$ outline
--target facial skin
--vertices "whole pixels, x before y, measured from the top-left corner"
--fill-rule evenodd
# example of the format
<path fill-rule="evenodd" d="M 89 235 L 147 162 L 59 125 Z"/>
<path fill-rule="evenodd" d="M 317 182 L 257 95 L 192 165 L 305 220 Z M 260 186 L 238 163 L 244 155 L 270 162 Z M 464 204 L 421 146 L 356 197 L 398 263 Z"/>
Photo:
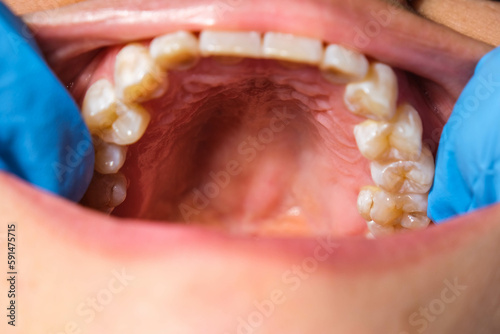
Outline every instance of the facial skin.
<path fill-rule="evenodd" d="M 8 333 L 225 333 L 496 333 L 500 328 L 500 206 L 491 207 L 427 230 L 373 241 L 356 238 L 259 238 L 234 237 L 196 227 L 157 224 L 107 217 L 43 193 L 8 175 L 0 174 L 1 204 L 4 233 L 8 223 L 16 222 L 18 271 L 17 327 L 5 326 Z M 425 90 L 437 116 L 427 118 L 427 138 L 434 140 L 432 130 L 444 124 L 458 95 L 472 73 L 477 60 L 492 47 L 402 10 L 368 46 L 356 47 L 352 27 L 362 27 L 373 19 L 370 13 L 389 9 L 385 1 L 285 1 L 244 3 L 220 19 L 210 14 L 210 1 L 169 1 L 173 8 L 194 9 L 177 12 L 176 22 L 163 22 L 174 31 L 181 28 L 199 30 L 212 25 L 227 29 L 274 30 L 308 35 L 353 47 L 374 58 L 414 74 L 409 75 L 414 88 Z M 58 51 L 82 47 L 82 37 L 92 29 L 53 29 L 29 15 L 27 20 L 35 31 L 52 67 L 65 80 L 73 56 Z M 106 22 L 92 25 L 100 43 L 119 43 L 126 36 L 149 38 L 164 32 L 165 26 L 154 26 L 147 20 L 126 31 L 123 25 L 115 36 L 107 24 L 124 25 L 110 17 Z M 75 7 L 50 17 L 62 19 L 82 10 Z M 90 4 L 117 9 L 121 6 L 117 0 Z M 2 292 L 10 289 L 3 279 L 0 284 Z M 31 8 L 19 6 L 18 13 L 30 12 Z M 9 303 L 3 292 L 2 305 Z M 345 25 L 338 17 L 349 18 Z"/>

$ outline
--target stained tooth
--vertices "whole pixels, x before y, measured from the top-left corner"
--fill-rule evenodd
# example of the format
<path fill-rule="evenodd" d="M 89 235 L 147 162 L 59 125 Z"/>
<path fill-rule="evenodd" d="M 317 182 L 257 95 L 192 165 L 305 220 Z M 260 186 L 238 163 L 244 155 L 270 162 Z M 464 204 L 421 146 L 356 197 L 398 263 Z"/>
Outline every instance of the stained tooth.
<path fill-rule="evenodd" d="M 113 85 L 107 79 L 101 79 L 90 86 L 87 91 L 82 106 L 82 116 L 90 131 L 93 132 L 96 130 L 110 126 L 117 118 L 116 111 L 116 103 L 117 101 Z"/>
<path fill-rule="evenodd" d="M 417 111 L 410 104 L 404 104 L 398 108 L 396 115 L 390 122 L 367 120 L 359 124 L 354 127 L 354 134 L 358 148 L 363 156 L 370 160 L 390 159 L 399 160 L 417 160 L 420 155 L 422 146 L 422 125 L 420 117 Z"/>
<path fill-rule="evenodd" d="M 200 34 L 200 40 L 199 44 L 202 55 L 207 56 L 218 56 L 257 57 L 261 57 L 261 35 L 257 32 L 236 32 L 214 31 L 202 31 Z"/>
<path fill-rule="evenodd" d="M 385 226 L 375 223 L 377 222 L 372 221 L 368 221 L 367 224 L 368 229 L 373 236 L 374 237 L 385 236 L 394 234 L 395 230 L 394 226 Z"/>
<path fill-rule="evenodd" d="M 108 143 L 102 141 L 97 145 L 95 145 L 96 154 L 95 155 L 95 165 L 94 167 L 96 171 L 102 174 L 112 174 L 117 173 L 119 169 L 123 166 L 126 157 L 127 147 Z"/>
<path fill-rule="evenodd" d="M 413 213 L 405 215 L 404 215 L 402 219 L 401 220 L 401 226 L 408 229 L 414 230 L 423 229 L 427 227 L 430 223 L 430 220 L 425 213 Z"/>
<path fill-rule="evenodd" d="M 331 44 L 326 47 L 324 58 L 321 63 L 320 67 L 326 79 L 334 83 L 344 83 L 362 79 L 366 76 L 369 67 L 369 63 L 364 55 L 335 44 Z"/>
<path fill-rule="evenodd" d="M 117 94 L 120 99 L 128 103 L 145 101 L 152 98 L 157 97 L 165 91 L 167 82 L 166 73 L 162 71 L 151 56 L 147 48 L 139 44 L 129 44 L 120 50 L 116 57 L 114 76 Z"/>
<path fill-rule="evenodd" d="M 373 181 L 384 190 L 395 193 L 417 193 L 422 194 L 428 192 L 432 184 L 434 173 L 434 163 L 432 155 L 430 151 L 427 147 L 423 147 L 421 157 L 416 161 L 401 161 L 377 162 L 375 161 L 371 163 L 371 173 Z"/>
<path fill-rule="evenodd" d="M 127 181 L 124 175 L 120 173 L 104 175 L 95 172 L 93 178 L 85 195 L 81 203 L 87 206 L 104 212 L 109 213 L 126 199 L 127 186 Z"/>
<path fill-rule="evenodd" d="M 194 65 L 199 58 L 200 49 L 199 49 L 197 37 L 192 33 L 185 31 L 180 31 L 160 36 L 153 39 L 149 47 L 149 50 L 152 57 L 161 68 L 166 69 L 186 69 Z"/>
<path fill-rule="evenodd" d="M 139 140 L 143 135 L 150 121 L 150 115 L 144 108 L 136 104 L 127 105 L 120 103 L 117 106 L 117 113 L 118 117 L 111 127 L 105 129 L 98 135 L 107 142 L 119 145 L 129 145 Z"/>
<path fill-rule="evenodd" d="M 322 41 L 315 39 L 304 37 L 300 37 L 290 34 L 269 32 L 264 35 L 263 46 L 263 55 L 268 58 L 283 60 L 294 62 L 299 62 L 317 65 L 321 62 L 323 51 Z"/>
<path fill-rule="evenodd" d="M 379 63 L 375 63 L 370 65 L 367 75 L 362 81 L 351 83 L 347 85 L 344 97 L 344 101 L 348 109 L 354 113 L 365 117 L 377 120 L 389 120 L 395 115 L 398 91 L 397 78 L 393 70 L 387 65 Z"/>
<path fill-rule="evenodd" d="M 389 139 L 389 135 L 392 129 L 392 125 L 388 122 L 380 121 L 367 120 L 354 127 L 354 134 L 357 145 L 360 152 L 363 156 L 370 160 L 377 160 L 385 155 L 390 147 Z"/>
<path fill-rule="evenodd" d="M 398 205 L 398 201 L 396 196 L 387 193 L 383 191 L 378 191 L 373 194 L 373 202 L 372 207 L 370 211 L 370 218 L 376 223 L 384 226 L 393 225 L 397 223 L 402 213 Z"/>

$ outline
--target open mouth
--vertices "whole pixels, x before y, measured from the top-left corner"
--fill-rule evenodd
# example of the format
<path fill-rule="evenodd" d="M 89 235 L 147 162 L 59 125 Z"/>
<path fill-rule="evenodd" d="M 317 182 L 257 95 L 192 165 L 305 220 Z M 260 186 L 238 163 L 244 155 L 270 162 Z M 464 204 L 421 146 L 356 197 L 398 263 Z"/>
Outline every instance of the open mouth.
<path fill-rule="evenodd" d="M 485 49 L 478 47 L 476 53 L 466 49 L 457 57 L 456 52 L 463 37 L 446 31 L 458 43 L 433 43 L 427 33 L 441 29 L 431 25 L 423 30 L 429 46 L 416 39 L 412 50 L 396 47 L 406 36 L 395 35 L 392 27 L 404 19 L 420 20 L 399 6 L 373 1 L 370 10 L 320 1 L 298 5 L 283 18 L 272 23 L 271 17 L 279 7 L 278 3 L 214 5 L 207 9 L 203 1 L 161 3 L 149 2 L 136 6 L 117 0 L 100 4 L 89 2 L 60 9 L 54 16 L 36 12 L 26 18 L 39 37 L 53 67 L 68 86 L 82 109 L 82 115 L 93 136 L 96 159 L 94 178 L 82 202 L 86 206 L 118 217 L 213 228 L 232 234 L 256 236 L 380 236 L 433 227 L 427 215 L 427 194 L 432 184 L 435 154 L 441 130 L 462 84 L 467 80 L 476 58 Z M 250 10 L 254 19 L 246 19 L 245 10 Z M 127 10 L 127 21 L 123 20 L 120 10 Z M 154 25 L 145 18 L 154 14 Z M 324 29 L 334 21 L 336 29 Z M 295 18 L 297 25 L 288 24 L 291 17 Z"/>
<path fill-rule="evenodd" d="M 256 235 L 377 235 L 428 227 L 427 194 L 432 184 L 434 166 L 431 149 L 436 150 L 435 140 L 443 123 L 432 102 L 413 86 L 417 78 L 339 44 L 308 35 L 293 34 L 263 25 L 257 20 L 252 29 L 222 30 L 218 25 L 199 31 L 167 30 L 153 38 L 133 37 L 131 41 L 84 51 L 92 56 L 91 61 L 82 61 L 80 73 L 73 74 L 70 82 L 87 124 L 93 134 L 96 153 L 95 177 L 83 201 L 87 206 L 123 217 L 199 224 L 237 233 Z M 392 22 L 403 9 L 387 5 L 375 12 L 373 19 L 379 30 Z M 357 48 L 378 38 L 363 33 L 354 39 Z M 424 138 L 421 118 L 425 119 Z"/>
<path fill-rule="evenodd" d="M 476 62 L 489 48 L 382 1 L 358 2 L 324 1 L 232 1 L 217 3 L 195 0 L 162 2 L 90 1 L 43 14 L 31 14 L 25 18 L 37 35 L 49 62 L 82 108 L 82 114 L 93 135 L 96 152 L 95 176 L 82 203 L 93 210 L 75 206 L 46 195 L 25 195 L 33 190 L 19 190 L 28 202 L 42 198 L 46 207 L 35 211 L 46 218 L 56 209 L 72 226 L 60 226 L 81 244 L 104 242 L 105 253 L 160 253 L 164 250 L 190 246 L 199 251 L 211 249 L 212 259 L 232 248 L 249 261 L 270 256 L 293 258 L 317 253 L 319 243 L 328 255 L 325 263 L 348 276 L 365 270 L 374 274 L 376 265 L 385 268 L 401 268 L 407 259 L 429 259 L 433 252 L 460 248 L 494 223 L 486 218 L 472 233 L 466 216 L 439 227 L 428 223 L 426 196 L 433 182 L 433 161 L 442 128 L 459 93 L 473 71 Z M 373 241 L 364 239 L 368 236 L 391 236 Z M 453 246 L 445 243 L 451 234 L 455 239 Z M 91 211 L 103 211 L 112 217 Z M 433 259 L 433 269 L 440 261 Z"/>

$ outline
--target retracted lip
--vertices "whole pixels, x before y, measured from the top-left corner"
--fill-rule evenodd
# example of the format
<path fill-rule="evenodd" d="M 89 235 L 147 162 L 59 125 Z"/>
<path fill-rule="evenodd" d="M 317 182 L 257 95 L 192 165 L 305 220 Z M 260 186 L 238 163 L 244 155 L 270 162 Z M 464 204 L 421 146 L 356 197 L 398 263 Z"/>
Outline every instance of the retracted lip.
<path fill-rule="evenodd" d="M 473 72 L 476 62 L 492 47 L 464 36 L 379 0 L 363 1 L 320 0 L 312 1 L 290 0 L 271 1 L 267 0 L 233 1 L 234 6 L 217 8 L 217 2 L 200 0 L 146 1 L 139 2 L 118 0 L 108 1 L 93 0 L 55 10 L 27 15 L 24 19 L 33 31 L 55 72 L 68 84 L 75 78 L 66 76 L 76 62 L 91 59 L 99 48 L 130 41 L 150 38 L 168 32 L 183 29 L 198 31 L 202 29 L 276 31 L 318 38 L 330 43 L 339 43 L 353 48 L 369 56 L 427 79 L 444 88 L 448 96 L 443 104 L 449 106 L 450 101 L 454 101 Z M 95 245 L 104 251 L 122 256 L 133 254 L 140 256 L 186 247 L 200 250 L 211 245 L 218 248 L 256 248 L 264 257 L 273 252 L 277 256 L 306 256 L 312 253 L 318 244 L 317 239 L 235 237 L 219 232 L 208 231 L 200 227 L 115 218 L 102 215 L 30 187 L 12 176 L 0 174 L 0 187 L 6 190 L 6 198 L 15 205 L 22 202 L 42 223 L 73 240 L 76 244 Z M 407 261 L 454 250 L 498 228 L 495 218 L 500 214 L 500 206 L 495 206 L 422 231 L 398 235 L 374 241 L 361 238 L 345 238 L 328 241 L 336 244 L 338 250 L 327 261 L 339 268 L 346 267 L 397 266 Z M 368 30 L 370 24 L 380 28 L 366 43 L 359 42 L 358 33 Z M 382 22 L 377 13 L 388 13 L 389 18 Z M 452 109 L 446 107 L 442 114 L 445 121 Z"/>

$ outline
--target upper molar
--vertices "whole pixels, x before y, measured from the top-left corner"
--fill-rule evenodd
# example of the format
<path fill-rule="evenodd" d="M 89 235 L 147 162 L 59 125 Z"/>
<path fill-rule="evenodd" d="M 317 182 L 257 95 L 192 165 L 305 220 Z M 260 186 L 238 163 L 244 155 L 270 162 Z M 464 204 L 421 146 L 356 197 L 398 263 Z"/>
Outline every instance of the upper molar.
<path fill-rule="evenodd" d="M 323 53 L 323 46 L 322 41 L 313 38 L 301 37 L 290 34 L 271 32 L 269 32 L 264 35 L 263 46 L 263 55 L 267 58 L 277 59 L 286 61 L 307 63 L 313 65 L 319 65 L 322 59 Z"/>
<path fill-rule="evenodd" d="M 237 32 L 215 31 L 202 31 L 200 34 L 200 39 L 199 44 L 200 50 L 203 56 L 225 56 L 248 57 L 252 57 L 257 58 L 261 56 L 262 45 L 261 44 L 261 35 L 257 32 Z"/>
<path fill-rule="evenodd" d="M 166 87 L 166 73 L 162 71 L 151 56 L 147 48 L 139 44 L 129 44 L 120 50 L 116 57 L 114 77 L 117 94 L 120 99 L 127 103 L 145 101 L 152 98 L 157 97 L 162 93 Z"/>
<path fill-rule="evenodd" d="M 344 83 L 361 80 L 365 77 L 368 71 L 369 65 L 368 61 L 364 55 L 335 44 L 329 44 L 325 51 L 324 57 L 320 65 L 324 76 L 328 80 L 334 83 Z"/>
<path fill-rule="evenodd" d="M 163 69 L 185 69 L 189 68 L 195 64 L 199 58 L 199 54 L 200 52 L 197 38 L 193 33 L 185 31 L 177 31 L 177 32 L 159 36 L 153 39 L 149 47 L 149 52 L 158 65 Z"/>
<path fill-rule="evenodd" d="M 395 115 L 398 92 L 397 78 L 391 67 L 381 63 L 375 63 L 370 66 L 366 77 L 362 81 L 351 83 L 347 85 L 344 97 L 344 101 L 348 109 L 354 113 L 365 117 L 377 120 L 389 120 Z"/>

